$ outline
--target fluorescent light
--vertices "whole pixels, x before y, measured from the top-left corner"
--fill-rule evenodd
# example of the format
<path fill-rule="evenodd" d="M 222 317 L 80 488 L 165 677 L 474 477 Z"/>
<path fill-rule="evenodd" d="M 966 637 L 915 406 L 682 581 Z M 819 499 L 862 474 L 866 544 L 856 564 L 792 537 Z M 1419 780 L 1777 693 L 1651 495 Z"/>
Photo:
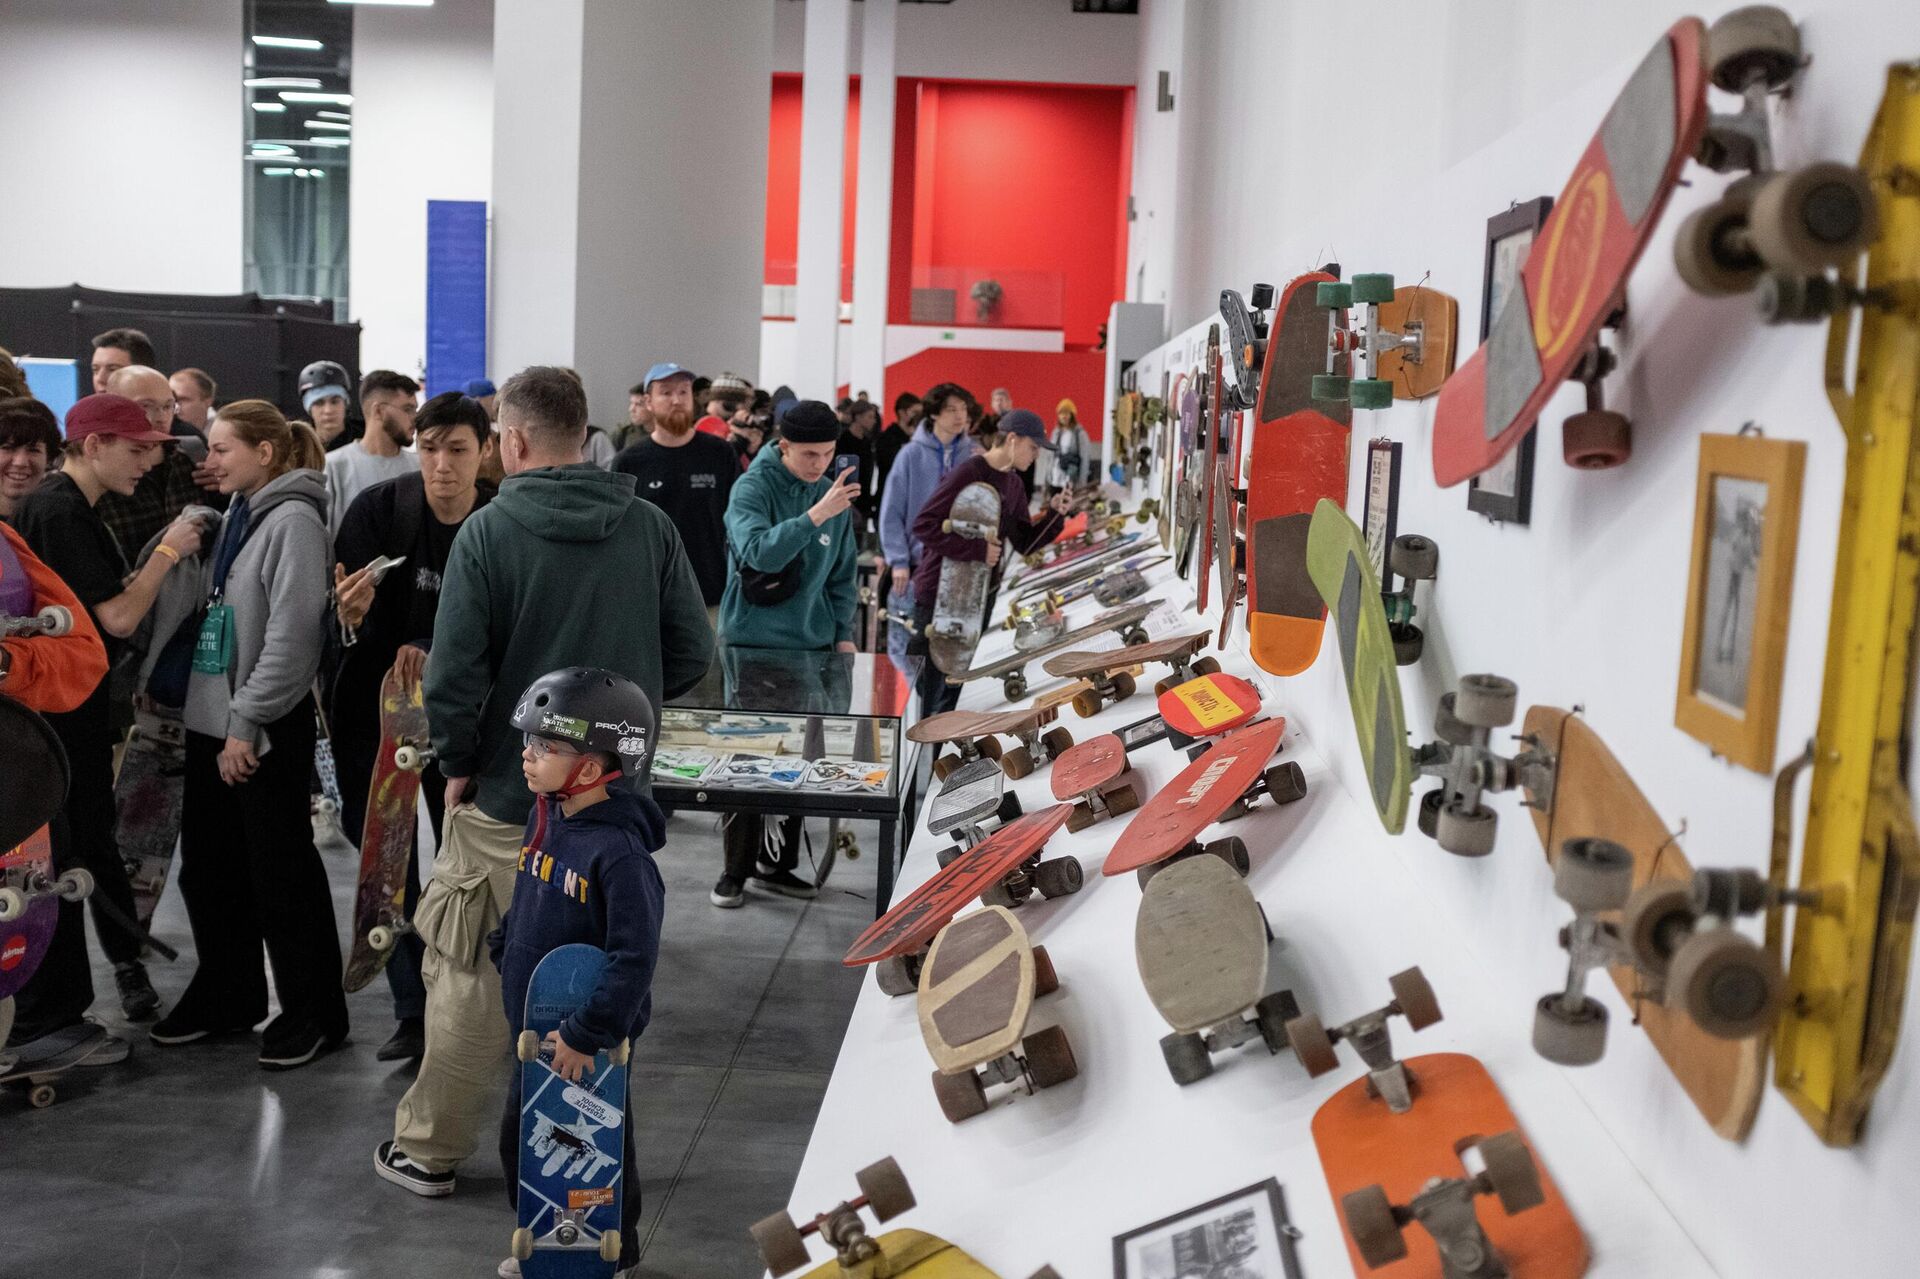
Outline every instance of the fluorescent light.
<path fill-rule="evenodd" d="M 307 129 L 350 131 L 352 126 L 348 123 L 325 120 L 308 120 L 305 125 Z"/>
<path fill-rule="evenodd" d="M 303 88 L 318 89 L 321 85 L 320 79 L 309 77 L 252 77 L 243 80 L 243 86 L 257 88 Z"/>
<path fill-rule="evenodd" d="M 289 157 L 296 154 L 291 146 L 276 144 L 265 144 L 255 143 L 252 148 L 251 155 L 258 156 Z"/>
<path fill-rule="evenodd" d="M 325 110 L 316 110 L 313 114 L 319 118 L 350 121 L 352 117 L 349 113 Z"/>
<path fill-rule="evenodd" d="M 352 104 L 353 98 L 351 94 L 293 91 L 295 92 L 282 92 L 277 95 L 284 101 L 292 103 L 321 103 L 347 106 Z"/>
<path fill-rule="evenodd" d="M 271 176 L 286 176 L 295 174 L 296 170 L 286 167 L 263 167 L 261 171 L 264 175 Z"/>
<path fill-rule="evenodd" d="M 321 51 L 325 45 L 317 39 L 297 37 L 254 35 L 251 39 L 255 45 L 264 47 Z"/>
<path fill-rule="evenodd" d="M 255 102 L 250 105 L 255 112 L 278 113 L 287 111 L 285 104 L 277 102 Z"/>
<path fill-rule="evenodd" d="M 325 136 L 303 140 L 309 145 L 335 147 L 342 147 L 351 145 L 351 139 L 345 137 Z"/>

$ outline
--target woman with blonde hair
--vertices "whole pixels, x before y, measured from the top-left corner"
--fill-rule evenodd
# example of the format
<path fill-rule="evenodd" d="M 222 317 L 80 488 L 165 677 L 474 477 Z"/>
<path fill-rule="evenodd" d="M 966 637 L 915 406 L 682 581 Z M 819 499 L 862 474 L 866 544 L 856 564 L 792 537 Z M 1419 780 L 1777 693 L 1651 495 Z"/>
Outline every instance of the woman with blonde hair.
<path fill-rule="evenodd" d="M 1056 404 L 1056 420 L 1051 441 L 1057 451 L 1053 457 L 1052 481 L 1048 490 L 1070 489 L 1087 479 L 1091 454 L 1090 436 L 1077 420 L 1077 407 L 1071 398 L 1063 398 Z"/>
<path fill-rule="evenodd" d="M 243 400 L 219 409 L 209 431 L 209 468 L 231 504 L 203 571 L 206 608 L 194 652 L 184 711 L 187 747 L 180 883 L 195 942 L 199 967 L 176 1005 L 149 1033 L 155 1044 L 173 1046 L 248 1030 L 266 1016 L 268 989 L 259 954 L 265 944 L 282 1013 L 264 1029 L 258 1060 L 265 1069 L 292 1069 L 342 1044 L 349 1028 L 330 887 L 312 836 L 307 792 L 316 739 L 312 685 L 321 660 L 331 561 L 323 451 L 310 427 L 291 425 L 266 401 Z"/>

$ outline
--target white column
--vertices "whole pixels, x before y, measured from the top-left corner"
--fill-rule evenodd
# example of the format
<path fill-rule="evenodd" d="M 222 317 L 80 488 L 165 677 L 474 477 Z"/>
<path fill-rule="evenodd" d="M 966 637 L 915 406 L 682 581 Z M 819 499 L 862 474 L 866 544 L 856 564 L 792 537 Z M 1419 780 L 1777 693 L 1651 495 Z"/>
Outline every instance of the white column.
<path fill-rule="evenodd" d="M 848 85 L 849 0 L 807 0 L 804 31 L 800 190 L 797 231 L 798 243 L 795 302 L 796 374 L 793 389 L 804 398 L 833 400 L 836 383 L 840 290 L 846 108 Z"/>
<path fill-rule="evenodd" d="M 897 0 L 864 0 L 861 58 L 861 103 L 851 336 L 851 387 L 869 390 L 877 404 L 883 400 L 892 216 L 893 158 L 895 131 L 895 72 Z M 889 417 L 888 407 L 882 402 L 882 421 Z"/>

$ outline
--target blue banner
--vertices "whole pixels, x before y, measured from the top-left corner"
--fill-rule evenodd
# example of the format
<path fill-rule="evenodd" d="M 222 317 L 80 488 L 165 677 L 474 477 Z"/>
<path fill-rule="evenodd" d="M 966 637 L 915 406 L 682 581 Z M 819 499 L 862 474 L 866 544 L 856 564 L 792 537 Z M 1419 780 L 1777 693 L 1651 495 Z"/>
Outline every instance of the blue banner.
<path fill-rule="evenodd" d="M 426 344 L 425 395 L 463 389 L 470 380 L 487 377 L 487 206 L 485 201 L 429 200 L 427 208 Z"/>

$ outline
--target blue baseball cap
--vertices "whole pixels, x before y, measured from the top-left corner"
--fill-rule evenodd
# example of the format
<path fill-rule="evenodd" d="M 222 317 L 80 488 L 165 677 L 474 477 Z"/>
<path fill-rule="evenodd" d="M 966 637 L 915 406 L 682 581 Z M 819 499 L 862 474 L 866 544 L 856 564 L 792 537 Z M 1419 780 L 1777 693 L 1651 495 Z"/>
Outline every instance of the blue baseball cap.
<path fill-rule="evenodd" d="M 1033 440 L 1044 450 L 1057 452 L 1057 446 L 1048 441 L 1044 425 L 1038 415 L 1027 409 L 1013 408 L 999 418 L 996 429 L 1000 434 L 1019 436 Z"/>
<path fill-rule="evenodd" d="M 655 382 L 677 377 L 685 377 L 691 381 L 694 375 L 691 371 L 674 362 L 662 362 L 656 364 L 649 369 L 643 382 L 643 389 L 650 389 Z"/>
<path fill-rule="evenodd" d="M 467 382 L 464 387 L 463 394 L 468 397 L 477 399 L 495 395 L 498 390 L 490 379 L 478 378 Z"/>

